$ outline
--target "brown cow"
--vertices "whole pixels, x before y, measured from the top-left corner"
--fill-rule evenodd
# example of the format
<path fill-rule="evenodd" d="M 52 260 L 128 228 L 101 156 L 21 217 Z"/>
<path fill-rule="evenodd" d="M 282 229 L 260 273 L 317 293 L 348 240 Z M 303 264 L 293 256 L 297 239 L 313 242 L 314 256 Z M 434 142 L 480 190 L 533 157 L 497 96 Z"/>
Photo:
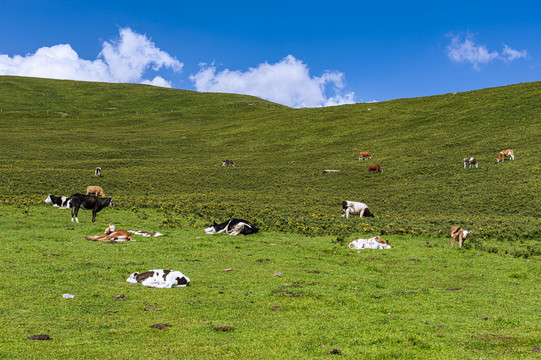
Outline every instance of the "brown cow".
<path fill-rule="evenodd" d="M 382 173 L 383 171 L 379 165 L 369 165 L 367 172 L 369 173 L 374 172 L 380 172 Z"/>
<path fill-rule="evenodd" d="M 462 247 L 464 241 L 469 234 L 471 234 L 471 231 L 468 231 L 464 230 L 459 226 L 456 226 L 452 227 L 451 232 L 450 232 L 452 240 L 451 245 L 453 248 L 456 239 L 458 236 L 459 243 L 459 247 Z"/>
<path fill-rule="evenodd" d="M 359 161 L 362 160 L 368 159 L 372 159 L 372 155 L 368 152 L 364 151 L 360 152 L 359 153 Z"/>
<path fill-rule="evenodd" d="M 97 195 L 98 196 L 104 197 L 106 196 L 103 190 L 100 186 L 88 186 L 86 195 L 93 194 Z"/>
<path fill-rule="evenodd" d="M 501 159 L 501 161 L 504 161 L 506 157 L 510 157 L 513 161 L 514 159 L 514 154 L 513 149 L 507 149 L 509 150 L 504 150 L 499 152 L 497 160 L 498 163 Z"/>

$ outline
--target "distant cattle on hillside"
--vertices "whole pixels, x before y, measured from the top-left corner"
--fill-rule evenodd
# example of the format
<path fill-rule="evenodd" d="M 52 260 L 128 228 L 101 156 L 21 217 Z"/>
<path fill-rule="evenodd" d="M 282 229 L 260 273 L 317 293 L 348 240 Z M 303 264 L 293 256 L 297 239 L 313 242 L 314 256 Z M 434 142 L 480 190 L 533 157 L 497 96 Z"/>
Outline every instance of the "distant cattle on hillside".
<path fill-rule="evenodd" d="M 378 172 L 382 173 L 383 171 L 379 165 L 369 165 L 367 172 L 369 173 L 374 172 Z"/>
<path fill-rule="evenodd" d="M 516 159 L 515 158 L 513 149 L 507 149 L 509 150 L 504 150 L 500 151 L 498 155 L 497 162 L 506 160 L 505 159 L 505 158 L 509 158 L 512 160 Z"/>

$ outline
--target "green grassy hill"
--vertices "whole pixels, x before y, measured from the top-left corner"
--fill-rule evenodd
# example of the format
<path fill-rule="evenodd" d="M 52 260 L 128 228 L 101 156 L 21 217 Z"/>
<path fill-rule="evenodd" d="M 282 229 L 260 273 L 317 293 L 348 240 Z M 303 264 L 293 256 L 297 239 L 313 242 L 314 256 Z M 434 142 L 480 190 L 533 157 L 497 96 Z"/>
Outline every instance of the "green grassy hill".
<path fill-rule="evenodd" d="M 40 202 L 50 193 L 67 196 L 76 192 L 84 192 L 87 185 L 101 185 L 120 208 L 152 207 L 218 220 L 233 216 L 250 219 L 264 229 L 298 231 L 310 234 L 329 234 L 340 236 L 354 232 L 447 235 L 451 225 L 458 224 L 475 231 L 479 238 L 504 239 L 539 238 L 541 199 L 541 167 L 538 154 L 541 144 L 541 81 L 469 92 L 383 102 L 308 109 L 292 109 L 253 97 L 229 94 L 200 93 L 132 84 L 109 84 L 0 76 L 0 202 L 27 205 Z M 339 216 L 343 199 L 366 202 L 376 215 L 374 219 L 344 219 Z M 516 160 L 496 163 L 498 150 L 514 148 Z M 480 164 L 478 169 L 464 169 L 462 159 L 468 156 L 474 156 Z M 375 157 L 368 161 L 358 161 L 357 154 L 360 150 L 370 151 Z M 367 174 L 368 164 L 379 164 L 385 171 L 381 174 Z M 97 165 L 103 169 L 104 178 L 96 179 L 92 173 Z M 237 167 L 222 167 L 222 159 L 233 159 Z M 340 173 L 322 174 L 323 169 L 339 169 Z"/>

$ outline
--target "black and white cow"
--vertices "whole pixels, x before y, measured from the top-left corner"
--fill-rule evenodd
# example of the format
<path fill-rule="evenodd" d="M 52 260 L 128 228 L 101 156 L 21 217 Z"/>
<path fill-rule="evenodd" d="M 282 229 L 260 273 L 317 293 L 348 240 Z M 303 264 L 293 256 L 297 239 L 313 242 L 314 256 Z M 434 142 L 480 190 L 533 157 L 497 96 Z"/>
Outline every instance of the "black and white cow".
<path fill-rule="evenodd" d="M 363 203 L 359 202 L 349 201 L 343 201 L 342 204 L 343 209 L 342 212 L 342 216 L 346 216 L 347 219 L 351 213 L 353 215 L 359 214 L 360 217 L 374 217 L 374 216 L 369 210 L 367 205 Z"/>
<path fill-rule="evenodd" d="M 224 232 L 230 235 L 238 235 L 240 234 L 245 235 L 254 234 L 258 232 L 258 228 L 252 224 L 247 221 L 240 219 L 234 219 L 234 218 L 219 224 L 214 221 L 212 225 L 204 230 L 206 234 L 215 234 Z"/>
<path fill-rule="evenodd" d="M 101 173 L 102 171 L 101 167 L 97 167 L 95 170 L 94 176 L 100 177 L 101 179 Z"/>
<path fill-rule="evenodd" d="M 157 270 L 151 270 L 141 273 L 135 272 L 131 274 L 127 280 L 127 282 L 131 283 L 140 284 L 147 287 L 161 288 L 182 287 L 188 286 L 190 282 L 190 279 L 179 271 L 169 270 L 155 269 Z"/>
<path fill-rule="evenodd" d="M 78 212 L 80 207 L 84 208 L 82 209 L 92 210 L 92 222 L 95 222 L 96 213 L 106 207 L 113 207 L 114 205 L 111 197 L 107 198 L 102 198 L 92 195 L 74 194 L 69 197 L 68 203 L 68 207 L 72 208 L 71 215 L 71 221 L 74 222 L 74 216 L 78 224 Z"/>
<path fill-rule="evenodd" d="M 223 160 L 222 166 L 235 166 L 234 162 L 230 159 L 227 159 Z"/>
<path fill-rule="evenodd" d="M 54 208 L 55 207 L 59 207 L 65 209 L 69 208 L 68 203 L 67 205 L 68 199 L 69 198 L 64 196 L 58 197 L 57 197 L 51 194 L 49 194 L 47 198 L 43 201 L 46 203 L 52 203 Z"/>
<path fill-rule="evenodd" d="M 468 164 L 471 169 L 472 166 L 476 166 L 474 167 L 478 168 L 478 164 L 475 159 L 476 158 L 470 157 L 466 158 L 464 158 L 464 167 L 465 169 Z"/>

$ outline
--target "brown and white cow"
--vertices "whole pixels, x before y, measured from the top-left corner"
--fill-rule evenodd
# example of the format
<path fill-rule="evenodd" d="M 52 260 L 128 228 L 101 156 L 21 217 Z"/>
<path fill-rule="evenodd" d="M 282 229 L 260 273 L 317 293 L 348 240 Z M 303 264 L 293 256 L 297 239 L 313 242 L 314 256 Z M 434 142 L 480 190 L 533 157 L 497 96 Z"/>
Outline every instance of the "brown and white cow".
<path fill-rule="evenodd" d="M 374 172 L 378 172 L 382 173 L 383 171 L 379 165 L 369 165 L 367 172 L 369 173 Z"/>
<path fill-rule="evenodd" d="M 119 229 L 117 230 L 115 226 L 110 223 L 108 228 L 105 231 L 103 235 L 95 236 L 87 236 L 84 238 L 88 240 L 99 241 L 128 241 L 133 240 L 129 232 L 125 230 Z"/>
<path fill-rule="evenodd" d="M 368 159 L 372 159 L 372 155 L 368 152 L 364 151 L 360 152 L 359 153 L 359 161 L 362 160 Z"/>
<path fill-rule="evenodd" d="M 468 231 L 464 230 L 459 226 L 455 226 L 451 228 L 451 232 L 450 232 L 452 240 L 451 243 L 451 247 L 453 247 L 456 239 L 458 238 L 459 242 L 459 247 L 462 247 L 464 241 L 469 234 L 471 234 L 471 231 Z"/>
<path fill-rule="evenodd" d="M 508 157 L 512 159 L 510 160 L 514 160 L 514 154 L 513 149 L 507 149 L 509 150 L 504 150 L 500 151 L 498 155 L 497 162 L 502 161 L 504 161 L 506 157 Z"/>
<path fill-rule="evenodd" d="M 472 166 L 476 166 L 474 167 L 478 168 L 478 164 L 474 157 L 470 157 L 468 158 L 464 158 L 464 168 L 466 168 L 468 164 L 471 169 Z"/>

